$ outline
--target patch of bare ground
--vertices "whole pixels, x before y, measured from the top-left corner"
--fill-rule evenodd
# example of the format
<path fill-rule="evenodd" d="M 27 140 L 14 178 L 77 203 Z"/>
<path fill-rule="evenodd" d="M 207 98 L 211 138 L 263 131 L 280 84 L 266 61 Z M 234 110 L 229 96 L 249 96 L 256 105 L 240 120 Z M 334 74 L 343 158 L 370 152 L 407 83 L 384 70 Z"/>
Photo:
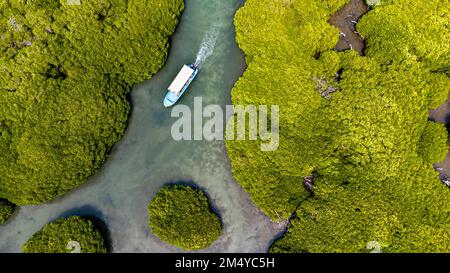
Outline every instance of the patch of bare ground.
<path fill-rule="evenodd" d="M 329 20 L 330 24 L 336 27 L 340 30 L 340 38 L 338 43 L 335 48 L 338 51 L 353 50 L 357 51 L 359 55 L 363 56 L 364 54 L 365 45 L 364 38 L 357 32 L 356 25 L 361 17 L 369 11 L 369 6 L 365 4 L 364 0 L 350 0 L 349 2 L 334 14 L 333 14 Z"/>

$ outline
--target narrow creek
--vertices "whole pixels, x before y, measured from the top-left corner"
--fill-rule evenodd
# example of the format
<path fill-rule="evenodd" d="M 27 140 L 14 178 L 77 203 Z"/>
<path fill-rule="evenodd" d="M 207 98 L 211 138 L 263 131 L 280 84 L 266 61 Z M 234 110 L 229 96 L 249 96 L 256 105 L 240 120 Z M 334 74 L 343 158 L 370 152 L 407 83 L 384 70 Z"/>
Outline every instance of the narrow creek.
<path fill-rule="evenodd" d="M 197 61 L 201 63 L 201 72 L 180 103 L 193 106 L 194 96 L 201 96 L 204 104 L 226 105 L 231 103 L 230 90 L 245 69 L 245 61 L 242 53 L 236 45 L 233 18 L 237 9 L 243 4 L 244 0 L 186 0 L 186 7 L 179 26 L 172 39 L 172 44 L 167 63 L 162 70 L 149 81 L 136 85 L 131 94 L 133 108 L 126 133 L 120 143 L 115 146 L 103 167 L 83 186 L 48 204 L 22 207 L 16 212 L 12 220 L 0 227 L 0 252 L 20 252 L 22 246 L 30 236 L 47 223 L 61 216 L 78 215 L 93 215 L 104 221 L 110 232 L 112 247 L 114 252 L 177 252 L 182 251 L 162 242 L 152 235 L 148 227 L 147 204 L 162 186 L 168 183 L 180 181 L 194 182 L 208 193 L 214 206 L 222 218 L 224 229 L 222 237 L 204 252 L 266 252 L 272 240 L 281 229 L 252 204 L 249 197 L 233 179 L 224 143 L 220 141 L 174 141 L 171 136 L 171 127 L 175 119 L 171 117 L 171 110 L 164 108 L 162 102 L 166 89 L 183 64 L 195 62 L 200 48 L 204 48 Z"/>

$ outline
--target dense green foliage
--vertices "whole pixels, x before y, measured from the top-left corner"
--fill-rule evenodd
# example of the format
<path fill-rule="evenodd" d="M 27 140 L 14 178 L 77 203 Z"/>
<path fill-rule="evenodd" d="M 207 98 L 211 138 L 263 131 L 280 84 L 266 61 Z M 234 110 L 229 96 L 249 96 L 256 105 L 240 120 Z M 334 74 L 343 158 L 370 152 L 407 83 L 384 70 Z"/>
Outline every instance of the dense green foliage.
<path fill-rule="evenodd" d="M 60 195 L 79 185 L 101 165 L 108 151 L 120 138 L 125 128 L 130 107 L 126 97 L 133 84 L 149 78 L 161 68 L 166 58 L 168 47 L 168 37 L 173 33 L 184 5 L 182 0 L 167 1 L 163 0 L 107 0 L 81 1 L 81 5 L 69 5 L 67 0 L 47 0 L 37 1 L 15 0 L 2 0 L 0 4 L 0 198 L 5 198 L 19 205 L 42 203 Z"/>
<path fill-rule="evenodd" d="M 28 253 L 70 253 L 78 250 L 82 253 L 106 253 L 107 251 L 105 246 L 104 239 L 99 231 L 90 220 L 77 216 L 66 218 L 61 218 L 44 226 L 43 229 L 34 234 L 22 247 L 23 252 Z M 79 244 L 80 250 L 70 244 L 74 242 Z"/>
<path fill-rule="evenodd" d="M 7 201 L 3 199 L 0 199 L 0 225 L 3 224 L 11 217 L 13 213 L 15 208 L 14 205 Z"/>
<path fill-rule="evenodd" d="M 150 203 L 148 208 L 149 218 L 149 222 L 152 232 L 162 240 L 179 247 L 188 250 L 195 250 L 205 248 L 212 244 L 221 234 L 222 227 L 220 219 L 211 209 L 207 198 L 203 192 L 188 186 L 175 185 L 162 188 Z"/>
<path fill-rule="evenodd" d="M 259 207 L 275 221 L 286 219 L 295 212 L 287 233 L 271 247 L 273 252 L 365 252 L 368 241 L 380 242 L 383 252 L 450 252 L 450 192 L 440 180 L 432 164 L 444 159 L 447 149 L 446 143 L 447 135 L 444 125 L 428 122 L 429 109 L 435 108 L 445 101 L 449 90 L 450 47 L 448 25 L 450 18 L 450 2 L 438 0 L 409 1 L 405 0 L 384 0 L 363 17 L 356 27 L 367 42 L 366 57 L 358 56 L 355 51 L 336 52 L 334 48 L 339 38 L 339 31 L 327 23 L 329 17 L 345 4 L 347 0 L 248 0 L 236 16 L 237 41 L 246 54 L 248 69 L 232 90 L 233 104 L 280 105 L 280 147 L 276 152 L 261 152 L 258 143 L 253 141 L 228 141 L 227 148 L 232 162 L 233 174 Z M 303 185 L 303 178 L 314 173 L 314 186 L 311 194 Z M 323 98 L 318 89 L 325 83 L 338 90 Z M 335 77 L 338 71 L 343 72 L 339 79 Z"/>

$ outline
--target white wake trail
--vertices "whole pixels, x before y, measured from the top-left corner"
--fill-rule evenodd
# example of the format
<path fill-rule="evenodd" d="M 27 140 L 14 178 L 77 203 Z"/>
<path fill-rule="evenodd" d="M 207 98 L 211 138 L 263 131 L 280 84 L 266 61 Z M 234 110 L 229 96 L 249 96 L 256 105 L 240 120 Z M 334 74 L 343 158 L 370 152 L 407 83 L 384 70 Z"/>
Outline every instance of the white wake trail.
<path fill-rule="evenodd" d="M 197 54 L 196 60 L 195 62 L 195 66 L 200 68 L 203 65 L 207 58 L 213 54 L 217 39 L 218 39 L 219 33 L 219 26 L 213 26 L 208 32 L 205 37 L 204 37 L 200 48 Z"/>

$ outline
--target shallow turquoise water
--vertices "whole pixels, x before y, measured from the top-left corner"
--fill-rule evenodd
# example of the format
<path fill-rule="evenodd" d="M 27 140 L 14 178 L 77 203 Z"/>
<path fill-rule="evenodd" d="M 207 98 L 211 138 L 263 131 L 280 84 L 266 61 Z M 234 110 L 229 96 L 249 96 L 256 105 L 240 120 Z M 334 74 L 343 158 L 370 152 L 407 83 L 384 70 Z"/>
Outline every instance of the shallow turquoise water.
<path fill-rule="evenodd" d="M 202 96 L 204 104 L 230 104 L 230 90 L 245 68 L 243 55 L 236 45 L 233 23 L 234 12 L 242 5 L 243 0 L 186 0 L 186 8 L 177 31 L 174 36 L 168 61 L 164 68 L 149 81 L 136 85 L 131 95 L 133 108 L 128 128 L 122 141 L 115 146 L 105 165 L 83 186 L 51 203 L 39 206 L 22 207 L 8 223 L 0 227 L 0 252 L 19 252 L 22 245 L 30 236 L 48 222 L 61 216 L 74 215 L 95 215 L 104 221 L 110 230 L 114 252 L 175 252 L 180 250 L 161 242 L 148 231 L 147 204 L 156 193 L 160 187 L 170 182 L 185 181 L 193 181 L 208 193 L 224 224 L 224 231 L 220 239 L 204 251 L 213 252 L 265 252 L 271 241 L 280 231 L 281 227 L 273 223 L 251 203 L 247 194 L 240 188 L 231 175 L 229 162 L 223 142 L 191 141 L 174 142 L 171 137 L 170 132 L 174 119 L 170 117 L 171 112 L 163 107 L 162 102 L 166 89 L 183 64 L 194 62 L 205 36 L 217 37 L 213 53 L 203 62 L 200 73 L 181 102 L 192 107 L 194 96 Z"/>

